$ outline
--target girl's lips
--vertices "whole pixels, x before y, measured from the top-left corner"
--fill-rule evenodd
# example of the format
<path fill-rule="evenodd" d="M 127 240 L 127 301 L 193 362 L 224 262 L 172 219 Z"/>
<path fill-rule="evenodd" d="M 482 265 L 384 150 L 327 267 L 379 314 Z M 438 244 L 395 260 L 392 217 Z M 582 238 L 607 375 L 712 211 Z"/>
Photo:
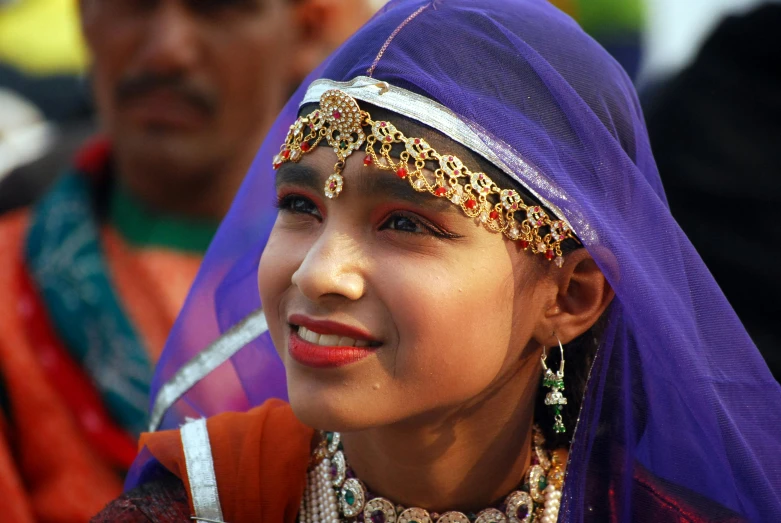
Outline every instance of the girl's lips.
<path fill-rule="evenodd" d="M 373 337 L 367 332 L 359 328 L 327 320 L 316 320 L 300 314 L 293 314 L 288 318 L 288 323 L 298 326 L 302 326 L 309 330 L 322 335 L 335 335 L 343 337 L 348 337 L 357 340 L 365 341 L 374 346 L 379 345 L 379 340 Z"/>
<path fill-rule="evenodd" d="M 292 330 L 289 338 L 288 351 L 292 358 L 302 365 L 315 368 L 335 368 L 345 366 L 363 359 L 371 355 L 375 349 L 368 347 L 336 346 L 326 346 L 314 344 L 302 339 L 295 330 Z"/>

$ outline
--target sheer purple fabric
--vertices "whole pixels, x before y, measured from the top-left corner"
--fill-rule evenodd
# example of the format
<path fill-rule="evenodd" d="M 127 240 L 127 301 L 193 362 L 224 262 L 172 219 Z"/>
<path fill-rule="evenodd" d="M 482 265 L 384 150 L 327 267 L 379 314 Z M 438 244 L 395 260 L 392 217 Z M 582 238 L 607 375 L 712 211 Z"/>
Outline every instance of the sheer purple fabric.
<path fill-rule="evenodd" d="M 320 77 L 344 82 L 368 74 L 443 104 L 480 135 L 495 154 L 510 166 L 517 155 L 536 168 L 542 176 L 517 175 L 526 185 L 559 208 L 602 269 L 616 293 L 574 435 L 559 521 L 645 521 L 632 478 L 638 467 L 684 491 L 696 493 L 751 521 L 781 521 L 781 390 L 712 277 L 668 210 L 634 88 L 620 66 L 570 19 L 543 0 L 400 0 L 391 2 L 308 79 L 288 103 L 265 142 L 212 246 L 158 365 L 152 392 L 153 398 L 184 363 L 260 307 L 256 281 L 256 266 L 275 218 L 272 162 L 309 83 Z M 267 335 L 261 335 L 185 393 L 165 414 L 161 427 L 176 427 L 186 418 L 255 406 L 270 397 L 286 397 L 284 371 Z M 150 457 L 142 453 L 128 484 L 139 482 Z M 754 226 L 737 200 L 733 209 L 716 209 Z"/>

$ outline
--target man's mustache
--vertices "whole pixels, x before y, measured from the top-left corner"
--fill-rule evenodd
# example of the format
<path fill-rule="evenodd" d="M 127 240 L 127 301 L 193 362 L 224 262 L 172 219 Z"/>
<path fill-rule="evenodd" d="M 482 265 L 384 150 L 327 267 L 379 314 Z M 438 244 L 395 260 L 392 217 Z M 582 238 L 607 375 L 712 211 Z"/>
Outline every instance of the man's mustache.
<path fill-rule="evenodd" d="M 201 87 L 194 84 L 180 75 L 161 75 L 143 74 L 126 78 L 119 83 L 116 89 L 116 99 L 120 102 L 127 102 L 160 89 L 171 91 L 178 96 L 210 116 L 216 112 L 217 104 L 216 97 Z"/>

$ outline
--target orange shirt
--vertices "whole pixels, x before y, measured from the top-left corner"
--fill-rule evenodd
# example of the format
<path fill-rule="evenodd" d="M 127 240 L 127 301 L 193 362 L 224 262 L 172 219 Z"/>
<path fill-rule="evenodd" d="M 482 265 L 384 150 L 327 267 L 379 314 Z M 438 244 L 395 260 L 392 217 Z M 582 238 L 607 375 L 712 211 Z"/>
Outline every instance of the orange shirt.
<path fill-rule="evenodd" d="M 0 221 L 0 290 L 0 381 L 4 387 L 5 404 L 0 416 L 0 512 L 6 520 L 19 523 L 36 522 L 85 522 L 120 493 L 122 488 L 121 474 L 96 451 L 85 435 L 84 424 L 90 421 L 76 418 L 47 374 L 47 365 L 52 363 L 41 357 L 35 339 L 29 335 L 26 320 L 31 308 L 19 290 L 20 268 L 23 264 L 24 247 L 30 212 L 25 210 L 5 216 Z M 127 313 L 149 351 L 151 361 L 157 361 L 167 334 L 183 302 L 200 264 L 201 256 L 162 248 L 133 247 L 125 242 L 112 226 L 104 226 L 101 233 L 103 249 L 116 290 Z"/>

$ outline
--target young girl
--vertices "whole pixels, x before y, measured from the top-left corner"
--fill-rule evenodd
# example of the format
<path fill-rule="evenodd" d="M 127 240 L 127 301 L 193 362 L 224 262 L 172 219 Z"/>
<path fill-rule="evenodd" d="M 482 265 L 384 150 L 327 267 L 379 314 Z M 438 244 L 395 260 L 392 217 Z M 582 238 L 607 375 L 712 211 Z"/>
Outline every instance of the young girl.
<path fill-rule="evenodd" d="M 296 93 L 268 138 L 208 256 L 158 369 L 152 426 L 178 429 L 146 435 L 128 493 L 96 517 L 95 521 L 367 522 L 770 521 L 781 519 L 781 468 L 777 464 L 780 390 L 715 283 L 668 211 L 633 88 L 620 67 L 570 20 L 543 0 L 401 0 L 392 2 L 345 45 Z M 738 200 L 728 211 L 745 227 L 760 226 Z M 186 420 L 261 405 L 246 413 Z"/>

